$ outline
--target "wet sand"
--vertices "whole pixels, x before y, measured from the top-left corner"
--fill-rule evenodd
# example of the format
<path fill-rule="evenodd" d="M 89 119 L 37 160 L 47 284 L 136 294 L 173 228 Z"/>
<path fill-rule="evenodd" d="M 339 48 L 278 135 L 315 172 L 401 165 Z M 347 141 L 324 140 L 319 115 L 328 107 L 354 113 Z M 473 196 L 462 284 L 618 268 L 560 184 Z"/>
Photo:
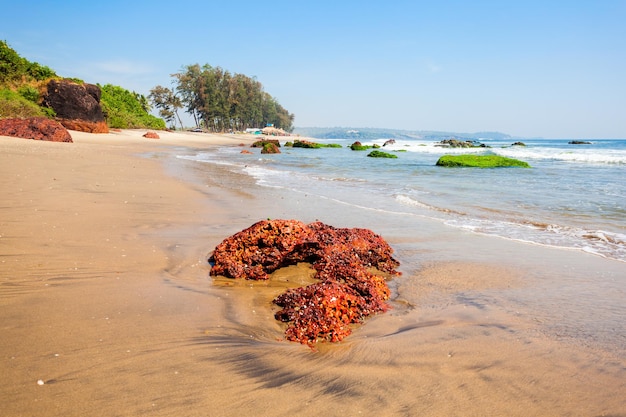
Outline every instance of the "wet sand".
<path fill-rule="evenodd" d="M 437 259 L 394 283 L 393 309 L 366 322 L 341 344 L 322 345 L 318 351 L 282 340 L 282 326 L 273 319 L 272 298 L 282 290 L 284 282 L 306 272 L 305 266 L 280 273 L 272 285 L 245 283 L 222 285 L 210 279 L 206 256 L 223 238 L 257 221 L 263 206 L 276 203 L 264 201 L 243 189 L 225 188 L 217 175 L 204 180 L 196 165 L 177 164 L 170 159 L 181 149 L 236 145 L 254 138 L 160 132 L 161 140 L 145 140 L 137 130 L 102 135 L 73 132 L 74 144 L 51 143 L 0 137 L 0 327 L 0 414 L 9 416 L 138 415 L 173 416 L 288 416 L 368 415 L 377 416 L 626 416 L 626 361 L 622 354 L 546 338 L 537 319 L 469 300 L 459 303 L 459 295 L 499 293 L 529 285 L 525 270 L 487 260 Z"/>

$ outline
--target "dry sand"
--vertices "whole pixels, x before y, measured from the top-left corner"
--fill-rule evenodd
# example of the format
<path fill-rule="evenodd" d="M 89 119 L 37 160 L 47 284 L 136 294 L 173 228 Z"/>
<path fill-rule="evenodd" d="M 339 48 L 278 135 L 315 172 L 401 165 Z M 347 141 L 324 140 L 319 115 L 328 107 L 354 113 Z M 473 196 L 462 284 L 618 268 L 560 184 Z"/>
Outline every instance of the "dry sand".
<path fill-rule="evenodd" d="M 318 352 L 282 340 L 282 326 L 274 320 L 270 301 L 281 285 L 213 285 L 205 257 L 221 239 L 253 222 L 255 200 L 241 191 L 221 188 L 216 180 L 203 184 L 182 181 L 166 170 L 168 156 L 181 147 L 232 146 L 255 138 L 235 136 L 159 132 L 161 140 L 143 139 L 141 130 L 98 135 L 71 132 L 75 143 L 51 143 L 0 137 L 0 331 L 0 416 L 240 416 L 336 416 L 626 416 L 625 358 L 549 340 L 533 330 L 533 324 L 511 314 L 450 302 L 455 292 L 506 288 L 521 285 L 520 272 L 484 263 L 434 263 L 403 284 L 402 294 L 415 294 L 410 303 L 398 299 L 392 312 L 371 319 L 341 344 L 323 346 Z M 463 280 L 456 279 L 455 271 L 463 270 Z M 282 274 L 297 274 L 297 267 Z"/>

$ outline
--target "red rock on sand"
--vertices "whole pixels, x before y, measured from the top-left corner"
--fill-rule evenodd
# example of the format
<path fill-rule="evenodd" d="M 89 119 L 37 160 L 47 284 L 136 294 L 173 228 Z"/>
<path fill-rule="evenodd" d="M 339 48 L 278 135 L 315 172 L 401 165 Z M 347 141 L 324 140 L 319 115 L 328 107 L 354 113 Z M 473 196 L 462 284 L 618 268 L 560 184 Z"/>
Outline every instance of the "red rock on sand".
<path fill-rule="evenodd" d="M 67 129 L 57 122 L 43 117 L 35 117 L 22 119 L 18 118 L 4 119 L 0 119 L 0 135 L 16 137 L 28 139 L 41 140 L 57 142 L 73 142 L 73 141 Z"/>
<path fill-rule="evenodd" d="M 318 340 L 339 341 L 351 333 L 351 324 L 358 323 L 370 315 L 387 310 L 390 292 L 383 275 L 399 275 L 395 268 L 400 264 L 392 257 L 392 248 L 378 235 L 367 229 L 353 228 L 337 228 L 318 222 L 307 224 L 294 220 L 267 220 L 258 222 L 246 229 L 226 239 L 216 247 L 209 259 L 212 266 L 211 275 L 260 280 L 269 279 L 269 274 L 280 268 L 302 262 L 311 263 L 320 282 L 304 287 L 289 290 L 276 298 L 273 303 L 283 308 L 274 315 L 276 319 L 288 323 L 285 335 L 288 340 L 296 341 L 313 347 Z"/>

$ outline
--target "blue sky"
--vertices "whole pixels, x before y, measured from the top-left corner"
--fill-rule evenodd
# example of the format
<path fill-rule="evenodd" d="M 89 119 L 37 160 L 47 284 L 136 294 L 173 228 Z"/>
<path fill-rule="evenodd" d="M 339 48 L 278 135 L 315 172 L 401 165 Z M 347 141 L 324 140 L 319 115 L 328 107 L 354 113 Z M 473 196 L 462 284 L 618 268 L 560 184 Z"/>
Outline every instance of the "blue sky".
<path fill-rule="evenodd" d="M 410 1 L 235 1 L 114 1 L 100 2 L 38 0 L 23 2 L 3 0 L 0 37 L 27 59 L 49 66 L 62 76 L 82 78 L 86 82 L 117 85 L 147 95 L 155 85 L 171 86 L 171 74 L 190 64 L 207 64 L 258 78 L 266 90 L 294 115 L 296 127 L 371 127 L 462 132 L 499 131 L 522 137 L 573 138 L 626 138 L 626 0 L 618 1 Z"/>

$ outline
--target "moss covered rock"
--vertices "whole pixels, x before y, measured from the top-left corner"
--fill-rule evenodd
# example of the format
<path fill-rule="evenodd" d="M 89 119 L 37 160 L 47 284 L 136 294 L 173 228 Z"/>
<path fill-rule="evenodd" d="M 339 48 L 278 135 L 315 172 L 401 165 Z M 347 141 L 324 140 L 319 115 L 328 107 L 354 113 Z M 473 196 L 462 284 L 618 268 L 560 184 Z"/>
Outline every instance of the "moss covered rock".
<path fill-rule="evenodd" d="M 470 154 L 468 155 L 445 155 L 439 158 L 436 164 L 437 166 L 452 167 L 472 167 L 485 168 L 508 167 L 519 167 L 530 168 L 529 164 L 523 161 L 496 155 L 476 155 Z"/>
<path fill-rule="evenodd" d="M 256 148 L 263 148 L 267 143 L 271 143 L 275 145 L 277 146 L 275 147 L 280 147 L 280 143 L 278 139 L 262 139 L 264 140 L 259 140 L 254 142 L 251 146 L 251 147 Z"/>
<path fill-rule="evenodd" d="M 266 142 L 263 146 L 262 151 L 261 149 L 261 154 L 280 154 L 281 152 L 279 148 L 275 143 L 271 142 Z"/>
<path fill-rule="evenodd" d="M 320 143 L 303 140 L 297 140 L 293 142 L 292 147 L 297 148 L 310 148 L 314 149 L 325 148 L 341 148 L 341 145 L 337 144 L 322 144 Z"/>
<path fill-rule="evenodd" d="M 380 158 L 397 158 L 397 155 L 395 155 L 385 152 L 376 150 L 372 150 L 367 156 L 369 157 Z"/>
<path fill-rule="evenodd" d="M 355 141 L 354 143 L 350 145 L 350 149 L 354 151 L 359 151 L 366 150 L 372 148 L 372 146 L 368 145 L 364 145 L 360 142 L 359 141 Z"/>

